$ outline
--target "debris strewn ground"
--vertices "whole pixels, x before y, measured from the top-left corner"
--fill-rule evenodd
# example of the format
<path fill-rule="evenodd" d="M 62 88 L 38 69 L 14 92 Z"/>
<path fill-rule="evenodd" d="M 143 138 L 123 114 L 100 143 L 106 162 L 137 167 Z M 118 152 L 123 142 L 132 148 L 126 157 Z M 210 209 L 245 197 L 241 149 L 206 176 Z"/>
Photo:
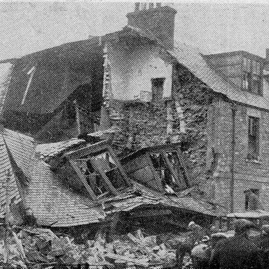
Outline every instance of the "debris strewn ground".
<path fill-rule="evenodd" d="M 135 232 L 122 235 L 115 235 L 110 242 L 106 241 L 102 233 L 97 233 L 95 240 L 88 240 L 83 244 L 77 244 L 71 236 L 62 234 L 57 235 L 49 229 L 33 228 L 15 228 L 16 233 L 10 231 L 6 241 L 8 246 L 8 262 L 11 267 L 20 267 L 24 268 L 41 265 L 46 268 L 57 264 L 76 265 L 87 264 L 93 266 L 109 266 L 117 268 L 120 266 L 126 268 L 131 266 L 138 267 L 147 268 L 151 266 L 158 267 L 173 267 L 176 262 L 176 247 L 179 241 L 184 240 L 184 235 L 166 234 L 146 236 L 139 229 Z M 7 248 L 2 240 L 0 250 L 0 258 L 1 262 L 7 262 Z"/>

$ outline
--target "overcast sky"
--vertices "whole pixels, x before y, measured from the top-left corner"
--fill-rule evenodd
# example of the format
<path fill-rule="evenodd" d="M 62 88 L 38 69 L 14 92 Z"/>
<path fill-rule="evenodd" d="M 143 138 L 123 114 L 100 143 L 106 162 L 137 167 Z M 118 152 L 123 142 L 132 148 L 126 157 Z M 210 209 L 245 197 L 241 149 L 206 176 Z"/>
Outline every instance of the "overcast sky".
<path fill-rule="evenodd" d="M 89 35 L 100 35 L 119 30 L 127 24 L 126 13 L 133 11 L 134 7 L 134 3 L 130 2 L 87 2 L 83 1 L 69 2 L 62 3 L 58 2 L 32 2 L 16 2 L 8 3 L 0 2 L 0 59 L 19 57 L 29 53 L 58 45 L 68 42 L 87 39 Z M 187 3 L 170 3 L 169 5 L 177 9 L 175 37 L 181 42 L 197 47 L 204 53 L 213 53 L 236 50 L 245 50 L 258 55 L 265 57 L 265 50 L 269 45 L 269 4 L 238 3 L 234 4 L 223 3 Z"/>

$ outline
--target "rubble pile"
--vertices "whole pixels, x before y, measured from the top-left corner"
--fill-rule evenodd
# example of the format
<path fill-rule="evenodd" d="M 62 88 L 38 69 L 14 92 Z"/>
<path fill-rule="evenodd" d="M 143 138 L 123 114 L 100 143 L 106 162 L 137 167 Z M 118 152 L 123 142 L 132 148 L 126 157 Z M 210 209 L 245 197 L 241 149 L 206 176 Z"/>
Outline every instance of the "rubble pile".
<path fill-rule="evenodd" d="M 9 233 L 7 248 L 5 246 L 3 242 L 0 246 L 0 259 L 2 263 L 6 260 L 7 250 L 8 249 L 8 262 L 10 266 L 26 268 L 39 264 L 51 266 L 58 264 L 77 265 L 82 264 L 86 264 L 94 266 L 109 266 L 118 268 L 119 266 L 128 267 L 133 266 L 147 268 L 150 266 L 167 265 L 175 266 L 176 258 L 176 247 L 179 241 L 184 240 L 184 236 L 172 235 L 173 234 L 144 236 L 140 229 L 133 234 L 131 233 L 124 235 L 114 235 L 112 242 L 107 242 L 101 233 L 98 233 L 95 240 L 89 240 L 83 244 L 76 244 L 73 238 L 67 235 L 62 235 L 58 236 L 49 229 L 33 228 L 24 229 L 23 227 L 18 233 L 12 232 Z"/>
<path fill-rule="evenodd" d="M 213 96 L 213 92 L 208 89 L 204 84 L 193 75 L 189 73 L 187 69 L 180 65 L 178 65 L 173 74 L 174 84 L 174 89 L 178 103 L 183 111 L 183 116 L 186 127 L 186 133 L 181 134 L 181 140 L 184 148 L 182 150 L 186 153 L 186 158 L 189 162 L 188 167 L 191 173 L 195 175 L 202 173 L 206 166 L 207 138 L 207 121 L 208 107 L 212 100 Z"/>

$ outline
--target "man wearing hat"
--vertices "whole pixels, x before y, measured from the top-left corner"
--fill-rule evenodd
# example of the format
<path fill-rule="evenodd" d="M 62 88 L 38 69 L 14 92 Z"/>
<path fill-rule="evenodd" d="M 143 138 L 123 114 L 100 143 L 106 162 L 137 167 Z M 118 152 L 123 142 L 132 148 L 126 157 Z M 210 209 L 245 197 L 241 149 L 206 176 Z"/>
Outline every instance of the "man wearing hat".
<path fill-rule="evenodd" d="M 204 236 L 201 241 L 201 242 L 196 245 L 191 251 L 191 257 L 194 269 L 207 269 L 208 267 L 210 258 L 211 250 L 209 243 L 210 238 L 208 236 Z"/>
<path fill-rule="evenodd" d="M 253 223 L 249 221 L 244 219 L 239 219 L 234 224 L 235 235 L 228 239 L 221 240 L 216 246 L 211 255 L 209 268 L 212 269 L 259 269 L 263 268 L 261 252 L 255 244 L 249 240 L 249 233 L 251 229 L 256 227 Z"/>
<path fill-rule="evenodd" d="M 201 242 L 203 237 L 206 236 L 206 232 L 204 228 L 197 224 L 193 221 L 192 221 L 188 224 L 187 229 L 192 232 L 191 233 L 185 240 L 184 242 L 179 243 L 179 244 L 176 251 L 176 256 L 177 264 L 178 268 L 182 268 L 184 256 L 187 254 L 190 254 L 191 256 L 191 252 L 193 248 L 197 243 Z"/>

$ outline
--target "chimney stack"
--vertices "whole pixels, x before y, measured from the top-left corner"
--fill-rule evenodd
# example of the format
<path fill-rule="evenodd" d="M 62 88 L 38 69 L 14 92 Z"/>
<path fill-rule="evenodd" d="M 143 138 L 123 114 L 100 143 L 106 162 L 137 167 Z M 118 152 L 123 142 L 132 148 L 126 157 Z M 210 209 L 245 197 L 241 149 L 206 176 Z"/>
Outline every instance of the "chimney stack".
<path fill-rule="evenodd" d="M 176 10 L 168 6 L 161 6 L 161 3 L 135 3 L 135 11 L 127 14 L 128 21 L 128 25 L 139 28 L 146 31 L 150 31 L 154 35 L 162 42 L 166 49 L 173 49 L 174 45 L 174 35 L 175 15 L 177 12 Z"/>

